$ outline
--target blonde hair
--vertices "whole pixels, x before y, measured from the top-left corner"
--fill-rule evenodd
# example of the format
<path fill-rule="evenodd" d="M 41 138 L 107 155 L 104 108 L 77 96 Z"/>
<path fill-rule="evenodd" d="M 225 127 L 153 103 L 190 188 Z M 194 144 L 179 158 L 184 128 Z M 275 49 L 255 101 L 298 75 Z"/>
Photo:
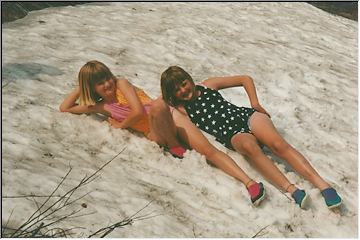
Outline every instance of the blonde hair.
<path fill-rule="evenodd" d="M 182 101 L 177 100 L 175 96 L 175 89 L 177 85 L 181 84 L 184 80 L 188 80 L 193 84 L 195 83 L 194 82 L 192 78 L 189 73 L 188 73 L 180 67 L 176 66 L 171 66 L 163 72 L 161 76 L 161 86 L 162 96 L 165 102 L 170 105 L 175 107 L 181 105 Z"/>
<path fill-rule="evenodd" d="M 80 70 L 78 75 L 78 79 L 80 88 L 80 105 L 94 105 L 100 101 L 101 101 L 101 96 L 98 95 L 95 90 L 95 85 L 99 82 L 105 79 L 111 79 L 109 78 L 116 79 L 107 66 L 101 62 L 94 60 L 86 63 Z"/>

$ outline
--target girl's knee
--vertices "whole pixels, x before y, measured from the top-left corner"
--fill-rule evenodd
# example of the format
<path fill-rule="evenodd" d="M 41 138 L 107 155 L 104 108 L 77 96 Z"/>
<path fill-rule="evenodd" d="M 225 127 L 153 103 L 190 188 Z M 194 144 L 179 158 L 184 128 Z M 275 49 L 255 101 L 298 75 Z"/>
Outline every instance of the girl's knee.
<path fill-rule="evenodd" d="M 150 110 L 150 114 L 154 116 L 156 116 L 165 112 L 169 111 L 169 107 L 163 100 L 159 98 L 159 99 L 154 100 L 151 105 Z"/>
<path fill-rule="evenodd" d="M 240 151 L 246 155 L 252 156 L 257 154 L 261 152 L 261 150 L 259 146 L 256 142 L 248 141 L 250 142 L 244 142 L 241 144 Z"/>
<path fill-rule="evenodd" d="M 272 152 L 277 155 L 281 155 L 280 156 L 287 152 L 290 148 L 291 147 L 286 141 L 282 140 L 279 140 L 275 141 L 269 146 Z"/>

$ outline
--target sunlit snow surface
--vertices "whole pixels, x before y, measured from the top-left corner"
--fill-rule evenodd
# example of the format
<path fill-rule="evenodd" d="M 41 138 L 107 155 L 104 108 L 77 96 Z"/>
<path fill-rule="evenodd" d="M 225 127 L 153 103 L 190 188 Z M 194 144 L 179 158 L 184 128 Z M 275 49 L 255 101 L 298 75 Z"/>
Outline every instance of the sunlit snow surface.
<path fill-rule="evenodd" d="M 2 219 L 5 223 L 11 215 L 8 226 L 18 226 L 35 211 L 44 198 L 7 198 L 27 194 L 49 195 L 61 180 L 71 165 L 72 171 L 57 194 L 63 194 L 124 149 L 122 153 L 99 173 L 99 177 L 76 192 L 74 198 L 90 193 L 69 207 L 75 211 L 83 202 L 88 206 L 80 213 L 89 215 L 68 220 L 55 226 L 63 228 L 84 227 L 73 230 L 73 237 L 83 237 L 132 215 L 152 201 L 138 216 L 150 216 L 113 231 L 108 237 L 252 237 L 257 233 L 263 237 L 357 237 L 358 216 L 357 111 L 357 23 L 325 12 L 305 3 L 119 3 L 97 3 L 75 6 L 52 8 L 32 12 L 27 16 L 14 22 L 2 24 L 2 192 Z M 237 181 L 206 163 L 204 157 L 194 151 L 188 151 L 183 161 L 175 159 L 145 138 L 125 130 L 113 129 L 100 118 L 93 116 L 65 114 L 58 111 L 59 104 L 74 87 L 79 69 L 86 62 L 94 59 L 104 62 L 116 75 L 125 77 L 154 97 L 160 94 L 159 74 L 171 65 L 178 65 L 189 71 L 197 81 L 213 76 L 247 74 L 253 77 L 261 103 L 269 112 L 280 133 L 294 146 L 307 157 L 322 176 L 337 189 L 344 201 L 343 207 L 336 211 L 328 210 L 318 190 L 290 169 L 283 162 L 267 152 L 289 179 L 307 191 L 312 199 L 308 210 L 300 210 L 289 198 L 268 182 L 240 155 L 224 148 L 207 135 L 215 145 L 228 153 L 252 177 L 265 183 L 268 197 L 259 208 L 252 207 L 245 188 Z M 234 104 L 249 106 L 247 95 L 241 87 L 223 91 L 224 96 Z"/>

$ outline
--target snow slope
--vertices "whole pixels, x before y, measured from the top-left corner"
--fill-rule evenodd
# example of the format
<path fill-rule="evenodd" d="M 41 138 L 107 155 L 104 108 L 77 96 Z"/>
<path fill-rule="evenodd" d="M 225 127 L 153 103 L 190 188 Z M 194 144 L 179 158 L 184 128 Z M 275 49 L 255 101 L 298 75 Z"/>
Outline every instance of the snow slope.
<path fill-rule="evenodd" d="M 84 227 L 73 231 L 73 237 L 83 237 L 132 215 L 152 201 L 139 215 L 151 217 L 114 230 L 108 237 L 251 237 L 258 233 L 257 237 L 319 237 L 354 238 L 358 236 L 358 136 L 357 23 L 325 12 L 305 3 L 124 3 L 116 2 L 52 8 L 31 12 L 25 18 L 2 25 L 2 222 L 9 220 L 9 226 L 17 226 L 31 215 L 44 198 L 9 198 L 26 194 L 49 195 L 71 166 L 72 170 L 60 190 L 60 194 L 77 185 L 84 176 L 92 173 L 123 150 L 123 152 L 99 173 L 99 177 L 76 192 L 76 196 L 87 195 L 71 206 L 74 210 L 84 203 L 88 206 L 81 212 L 92 214 L 67 220 L 55 226 L 63 228 Z M 290 169 L 280 160 L 267 151 L 289 178 L 308 192 L 312 200 L 309 209 L 301 210 L 286 196 L 269 183 L 240 155 L 224 148 L 208 136 L 215 145 L 230 154 L 249 175 L 265 183 L 268 197 L 259 208 L 252 208 L 244 186 L 219 170 L 207 165 L 204 156 L 189 150 L 183 160 L 177 160 L 162 151 L 156 144 L 126 130 L 113 129 L 99 117 L 60 113 L 57 108 L 66 95 L 74 88 L 79 69 L 86 62 L 94 59 L 104 62 L 117 75 L 125 77 L 154 97 L 160 94 L 159 74 L 171 65 L 178 65 L 189 71 L 197 81 L 213 76 L 248 74 L 254 78 L 261 103 L 271 113 L 273 121 L 283 136 L 309 159 L 318 172 L 338 190 L 345 203 L 338 211 L 328 211 L 318 190 Z M 241 87 L 223 91 L 227 99 L 236 104 L 250 106 L 245 92 Z"/>

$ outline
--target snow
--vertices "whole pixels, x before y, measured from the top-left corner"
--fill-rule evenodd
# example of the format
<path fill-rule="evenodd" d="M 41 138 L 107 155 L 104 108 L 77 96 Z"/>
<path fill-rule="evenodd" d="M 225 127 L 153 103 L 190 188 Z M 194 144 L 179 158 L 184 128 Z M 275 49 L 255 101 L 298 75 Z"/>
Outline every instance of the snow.
<path fill-rule="evenodd" d="M 358 170 L 357 145 L 358 125 L 357 40 L 357 22 L 329 14 L 306 3 L 234 3 L 143 3 L 129 3 L 113 2 L 51 8 L 31 12 L 24 18 L 2 25 L 2 222 L 9 220 L 9 226 L 18 226 L 35 211 L 44 198 L 8 198 L 14 196 L 33 194 L 49 195 L 72 166 L 72 170 L 57 194 L 65 193 L 123 150 L 121 154 L 98 173 L 99 177 L 76 192 L 75 197 L 90 193 L 69 207 L 76 210 L 83 202 L 88 206 L 81 212 L 92 214 L 67 220 L 55 226 L 63 228 L 84 227 L 73 231 L 73 237 L 83 237 L 132 215 L 151 202 L 138 216 L 149 214 L 150 218 L 136 221 L 132 224 L 114 230 L 108 237 L 224 237 L 249 238 L 259 233 L 258 237 L 299 237 L 356 238 L 358 234 Z M 267 190 L 267 199 L 257 209 L 251 206 L 246 190 L 239 182 L 217 169 L 207 164 L 204 157 L 194 151 L 188 151 L 184 159 L 178 160 L 165 153 L 154 143 L 139 135 L 125 130 L 113 129 L 100 117 L 88 115 L 75 115 L 59 112 L 58 108 L 63 99 L 74 87 L 79 69 L 87 62 L 94 59 L 104 62 L 116 75 L 125 77 L 154 97 L 160 95 L 160 75 L 169 65 L 178 65 L 189 71 L 197 82 L 209 77 L 247 74 L 254 78 L 260 102 L 269 112 L 280 133 L 305 156 L 323 177 L 338 190 L 345 203 L 339 210 L 328 211 L 319 191 L 308 182 L 290 170 L 284 162 L 267 152 L 289 179 L 307 191 L 312 199 L 308 210 L 300 210 L 289 198 L 268 182 L 239 154 L 224 148 L 209 135 L 211 142 L 227 153 L 251 176 L 264 182 Z M 241 87 L 222 91 L 224 96 L 235 104 L 250 106 L 245 92 Z"/>

